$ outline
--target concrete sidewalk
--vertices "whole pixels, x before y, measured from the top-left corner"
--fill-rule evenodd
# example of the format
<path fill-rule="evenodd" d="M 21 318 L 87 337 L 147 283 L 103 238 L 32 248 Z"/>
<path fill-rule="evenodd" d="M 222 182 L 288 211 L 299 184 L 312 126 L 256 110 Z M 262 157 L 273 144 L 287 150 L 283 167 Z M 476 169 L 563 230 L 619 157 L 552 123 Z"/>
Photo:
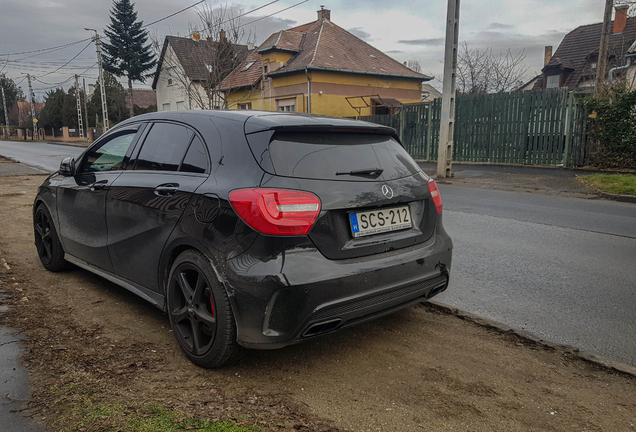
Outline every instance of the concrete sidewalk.
<path fill-rule="evenodd" d="M 449 179 L 439 179 L 438 183 L 470 188 L 493 189 L 518 192 L 589 199 L 608 199 L 626 202 L 636 203 L 636 197 L 630 196 L 609 194 L 590 188 L 580 181 L 579 177 L 601 172 L 601 171 L 552 167 L 518 166 L 482 164 L 465 164 L 456 163 L 452 165 L 454 177 Z M 423 171 L 434 178 L 436 177 L 437 167 L 436 163 L 426 162 L 417 162 Z"/>

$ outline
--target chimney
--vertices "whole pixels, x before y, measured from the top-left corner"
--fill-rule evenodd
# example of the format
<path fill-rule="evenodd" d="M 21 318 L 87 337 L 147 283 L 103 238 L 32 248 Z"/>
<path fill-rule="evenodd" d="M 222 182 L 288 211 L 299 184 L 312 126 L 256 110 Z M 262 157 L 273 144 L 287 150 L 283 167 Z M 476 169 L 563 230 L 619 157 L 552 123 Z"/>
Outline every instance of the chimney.
<path fill-rule="evenodd" d="M 548 64 L 552 57 L 552 46 L 545 46 L 544 57 L 544 67 Z"/>
<path fill-rule="evenodd" d="M 220 31 L 219 40 L 222 43 L 227 42 L 226 33 L 223 29 Z"/>
<path fill-rule="evenodd" d="M 321 5 L 321 8 L 318 12 L 317 10 L 318 17 L 318 21 L 325 20 L 331 21 L 330 20 L 330 10 L 324 8 L 324 5 Z"/>
<path fill-rule="evenodd" d="M 615 10 L 615 14 L 613 32 L 614 34 L 621 33 L 625 29 L 627 20 L 627 13 L 630 5 L 619 5 L 621 6 L 616 6 Z"/>

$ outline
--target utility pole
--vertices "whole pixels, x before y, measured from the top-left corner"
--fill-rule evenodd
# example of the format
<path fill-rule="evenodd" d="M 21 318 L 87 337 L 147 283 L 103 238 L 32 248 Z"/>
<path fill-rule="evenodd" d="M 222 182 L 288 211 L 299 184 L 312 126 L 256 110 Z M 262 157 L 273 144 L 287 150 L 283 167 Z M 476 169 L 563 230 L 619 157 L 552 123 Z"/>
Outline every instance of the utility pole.
<path fill-rule="evenodd" d="M 2 96 L 3 100 L 3 105 L 5 121 L 5 130 L 9 131 L 9 124 L 7 107 L 6 102 L 5 92 L 4 87 L 1 87 Z M 8 139 L 8 134 L 7 137 Z"/>
<path fill-rule="evenodd" d="M 80 138 L 84 138 L 84 130 L 82 118 L 82 112 L 80 92 L 79 87 L 78 76 L 76 73 L 75 78 L 75 87 L 76 99 L 76 103 L 78 118 L 78 126 L 79 130 Z"/>
<path fill-rule="evenodd" d="M 35 109 L 34 94 L 32 88 L 31 78 L 30 74 L 26 74 L 28 82 L 28 83 L 31 102 L 31 114 L 33 125 L 33 133 L 32 140 L 35 140 L 35 136 L 37 135 L 37 119 L 35 115 Z"/>
<path fill-rule="evenodd" d="M 605 79 L 607 66 L 607 57 L 609 45 L 610 32 L 611 32 L 610 24 L 613 6 L 613 0 L 606 0 L 603 23 L 597 63 L 595 85 L 595 92 L 598 93 L 602 86 Z"/>
<path fill-rule="evenodd" d="M 459 23 L 460 0 L 448 0 L 446 29 L 442 102 L 441 111 L 439 141 L 437 168 L 437 179 L 452 177 L 452 164 L 453 140 L 455 117 L 456 85 L 457 58 Z"/>
<path fill-rule="evenodd" d="M 98 61 L 99 79 L 101 94 L 101 98 L 103 121 L 103 132 L 105 132 L 109 129 L 109 125 L 107 109 L 106 96 L 104 82 L 102 62 L 101 43 L 100 38 L 98 33 L 96 29 L 85 28 L 85 30 L 95 32 L 94 38 L 96 45 L 97 57 Z"/>
<path fill-rule="evenodd" d="M 84 103 L 84 111 L 86 118 L 86 137 L 88 138 L 90 137 L 89 130 L 88 120 L 87 99 L 88 96 L 86 90 L 86 85 L 84 77 L 83 79 L 83 83 Z"/>

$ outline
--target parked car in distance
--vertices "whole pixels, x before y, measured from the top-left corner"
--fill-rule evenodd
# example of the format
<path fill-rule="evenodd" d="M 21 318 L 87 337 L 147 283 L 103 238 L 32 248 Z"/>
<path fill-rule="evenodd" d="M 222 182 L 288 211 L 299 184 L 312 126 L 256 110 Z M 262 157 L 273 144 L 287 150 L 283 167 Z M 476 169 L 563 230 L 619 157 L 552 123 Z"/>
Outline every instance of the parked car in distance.
<path fill-rule="evenodd" d="M 197 365 L 213 369 L 235 359 L 242 348 L 269 349 L 296 343 L 397 311 L 428 299 L 447 288 L 451 265 L 452 243 L 442 224 L 442 198 L 435 182 L 423 173 L 401 145 L 393 128 L 359 121 L 311 115 L 237 110 L 160 112 L 135 117 L 121 123 L 99 138 L 77 159 L 68 158 L 40 187 L 33 206 L 35 241 L 42 265 L 52 271 L 62 271 L 69 262 L 103 277 L 135 293 L 168 313 L 176 340 L 186 356 Z"/>

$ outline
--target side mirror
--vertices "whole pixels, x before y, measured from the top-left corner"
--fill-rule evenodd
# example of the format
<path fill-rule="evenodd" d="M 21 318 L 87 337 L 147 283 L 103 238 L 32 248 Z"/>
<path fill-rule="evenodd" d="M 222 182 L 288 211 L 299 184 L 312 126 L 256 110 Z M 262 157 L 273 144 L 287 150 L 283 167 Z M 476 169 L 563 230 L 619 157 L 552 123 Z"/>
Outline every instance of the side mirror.
<path fill-rule="evenodd" d="M 64 159 L 63 159 L 60 164 L 59 173 L 64 176 L 74 176 L 75 174 L 75 161 L 73 157 L 69 157 Z"/>

